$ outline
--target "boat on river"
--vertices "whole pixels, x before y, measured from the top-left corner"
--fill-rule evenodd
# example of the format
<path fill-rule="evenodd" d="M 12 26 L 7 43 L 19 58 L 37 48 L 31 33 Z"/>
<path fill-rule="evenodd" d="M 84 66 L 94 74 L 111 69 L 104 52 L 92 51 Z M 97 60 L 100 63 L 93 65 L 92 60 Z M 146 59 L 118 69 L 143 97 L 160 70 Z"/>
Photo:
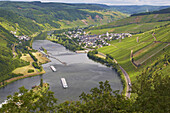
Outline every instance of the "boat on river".
<path fill-rule="evenodd" d="M 68 88 L 68 86 L 65 78 L 61 78 L 61 81 L 63 88 Z"/>
<path fill-rule="evenodd" d="M 55 67 L 54 66 L 50 66 L 50 67 L 53 72 L 57 71 Z"/>

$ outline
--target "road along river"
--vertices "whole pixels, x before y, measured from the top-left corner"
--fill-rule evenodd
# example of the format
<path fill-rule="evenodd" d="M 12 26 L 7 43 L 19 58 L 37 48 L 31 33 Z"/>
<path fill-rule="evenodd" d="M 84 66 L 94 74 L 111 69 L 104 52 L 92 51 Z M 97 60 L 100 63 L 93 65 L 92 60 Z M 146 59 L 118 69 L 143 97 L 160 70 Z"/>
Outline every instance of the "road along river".
<path fill-rule="evenodd" d="M 120 78 L 115 71 L 107 67 L 88 59 L 87 54 L 83 53 L 77 54 L 66 49 L 62 45 L 51 42 L 47 40 L 37 40 L 33 42 L 33 48 L 38 50 L 40 47 L 44 47 L 49 53 L 49 54 L 67 64 L 68 65 L 65 65 L 61 64 L 58 60 L 51 58 L 50 57 L 51 62 L 46 64 L 43 64 L 44 69 L 46 72 L 45 74 L 28 78 L 25 78 L 14 82 L 8 85 L 4 88 L 0 88 L 0 102 L 3 102 L 6 98 L 6 96 L 11 95 L 15 92 L 17 92 L 19 87 L 24 86 L 28 89 L 31 89 L 32 86 L 37 85 L 40 83 L 40 79 L 43 78 L 44 82 L 46 82 L 50 84 L 50 90 L 51 90 L 56 94 L 54 94 L 57 99 L 58 97 L 58 102 L 63 102 L 66 100 L 78 100 L 81 93 L 84 92 L 88 93 L 92 87 L 93 88 L 99 86 L 99 82 L 109 80 L 109 82 L 113 90 L 118 90 L 122 91 L 123 87 Z M 60 80 L 61 78 L 65 78 L 67 82 L 68 86 L 67 90 L 63 88 Z M 57 71 L 53 72 L 50 68 L 51 64 L 55 67 Z"/>

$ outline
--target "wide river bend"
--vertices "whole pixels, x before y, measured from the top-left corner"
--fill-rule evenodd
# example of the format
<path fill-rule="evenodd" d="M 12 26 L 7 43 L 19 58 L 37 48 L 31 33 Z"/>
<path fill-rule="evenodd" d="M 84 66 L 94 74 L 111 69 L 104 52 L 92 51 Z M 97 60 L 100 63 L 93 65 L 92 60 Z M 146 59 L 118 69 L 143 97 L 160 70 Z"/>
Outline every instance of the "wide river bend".
<path fill-rule="evenodd" d="M 109 82 L 113 90 L 118 90 L 122 91 L 123 87 L 120 78 L 115 71 L 107 67 L 88 59 L 87 54 L 83 53 L 79 54 L 77 54 L 66 49 L 62 45 L 51 42 L 47 40 L 37 40 L 33 42 L 33 48 L 37 50 L 41 47 L 43 47 L 53 56 L 59 59 L 63 62 L 67 62 L 67 65 L 63 65 L 58 61 L 56 59 L 50 58 L 51 62 L 43 65 L 44 68 L 46 72 L 45 74 L 32 77 L 26 78 L 19 80 L 16 81 L 8 85 L 4 88 L 0 88 L 0 103 L 4 101 L 6 98 L 6 96 L 11 95 L 15 92 L 17 92 L 19 87 L 26 86 L 24 87 L 30 90 L 32 86 L 37 85 L 40 83 L 40 79 L 43 78 L 44 82 L 46 82 L 50 84 L 50 90 L 51 90 L 56 94 L 54 94 L 57 99 L 58 97 L 58 102 L 63 102 L 66 100 L 78 100 L 82 92 L 86 92 L 87 93 L 89 92 L 91 88 L 98 87 L 100 81 L 104 81 L 109 80 Z M 67 89 L 63 89 L 60 79 L 62 77 L 66 78 L 69 88 Z M 52 65 L 58 70 L 54 73 L 50 68 L 51 64 Z"/>

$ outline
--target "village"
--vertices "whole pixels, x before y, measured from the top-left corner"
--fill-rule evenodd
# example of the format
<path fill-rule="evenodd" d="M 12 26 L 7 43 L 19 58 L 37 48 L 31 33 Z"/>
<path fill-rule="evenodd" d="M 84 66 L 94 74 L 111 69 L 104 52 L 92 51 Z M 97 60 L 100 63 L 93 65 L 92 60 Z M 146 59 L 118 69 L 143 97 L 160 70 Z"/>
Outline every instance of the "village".
<path fill-rule="evenodd" d="M 12 34 L 20 40 L 28 41 L 32 38 L 26 35 L 20 36 L 16 35 L 17 33 L 17 28 L 16 31 L 11 31 Z"/>
<path fill-rule="evenodd" d="M 76 44 L 82 47 L 87 48 L 100 48 L 104 46 L 109 46 L 110 44 L 109 45 L 108 41 L 115 40 L 120 40 L 120 41 L 126 37 L 132 37 L 132 34 L 128 33 L 112 33 L 106 32 L 105 34 L 97 35 L 91 35 L 85 32 L 84 28 L 77 28 L 77 29 L 66 31 L 68 32 L 64 32 L 61 34 L 63 34 L 67 37 L 72 40 L 74 40 L 76 39 L 75 45 Z M 20 40 L 29 41 L 31 38 L 30 37 L 25 35 L 21 36 L 17 36 L 16 34 L 17 30 L 15 31 L 11 31 L 12 34 Z M 57 38 L 57 37 L 53 35 L 55 34 L 52 34 L 51 38 Z"/>
<path fill-rule="evenodd" d="M 66 32 L 62 33 L 65 34 L 68 38 L 73 39 L 77 39 L 78 44 L 86 48 L 86 47 L 95 48 L 100 48 L 104 46 L 109 46 L 110 44 L 106 42 L 113 40 L 120 40 L 125 38 L 126 37 L 132 37 L 132 34 L 128 33 L 112 33 L 106 32 L 106 34 L 96 35 L 89 35 L 89 34 L 85 32 L 83 28 L 79 28 L 76 30 Z"/>

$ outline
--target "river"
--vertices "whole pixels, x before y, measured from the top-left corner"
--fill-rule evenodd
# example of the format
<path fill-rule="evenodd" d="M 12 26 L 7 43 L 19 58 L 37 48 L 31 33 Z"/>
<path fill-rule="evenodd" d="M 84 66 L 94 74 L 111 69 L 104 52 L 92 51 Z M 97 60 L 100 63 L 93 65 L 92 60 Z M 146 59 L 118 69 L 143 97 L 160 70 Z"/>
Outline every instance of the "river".
<path fill-rule="evenodd" d="M 16 81 L 10 84 L 5 87 L 0 89 L 0 102 L 3 102 L 6 98 L 6 96 L 11 95 L 15 92 L 17 92 L 19 87 L 24 86 L 28 89 L 31 89 L 32 86 L 37 85 L 40 83 L 40 79 L 43 78 L 44 82 L 46 82 L 50 84 L 50 90 L 51 90 L 56 94 L 54 94 L 57 99 L 58 97 L 58 103 L 63 102 L 67 100 L 78 100 L 82 92 L 84 92 L 89 93 L 90 89 L 99 86 L 99 82 L 109 80 L 109 82 L 113 90 L 118 90 L 122 91 L 123 87 L 120 78 L 115 71 L 107 67 L 88 59 L 87 54 L 83 53 L 79 54 L 77 54 L 66 49 L 62 45 L 51 42 L 47 40 L 35 40 L 33 43 L 33 48 L 38 50 L 41 46 L 45 48 L 51 55 L 59 59 L 63 62 L 67 62 L 67 65 L 63 65 L 58 61 L 56 59 L 50 58 L 51 62 L 46 64 L 43 64 L 43 67 L 46 72 L 45 74 L 19 80 Z M 66 78 L 67 83 L 69 87 L 70 88 L 64 89 L 63 88 L 60 79 L 62 77 Z M 52 65 L 58 70 L 54 72 L 48 67 Z"/>

